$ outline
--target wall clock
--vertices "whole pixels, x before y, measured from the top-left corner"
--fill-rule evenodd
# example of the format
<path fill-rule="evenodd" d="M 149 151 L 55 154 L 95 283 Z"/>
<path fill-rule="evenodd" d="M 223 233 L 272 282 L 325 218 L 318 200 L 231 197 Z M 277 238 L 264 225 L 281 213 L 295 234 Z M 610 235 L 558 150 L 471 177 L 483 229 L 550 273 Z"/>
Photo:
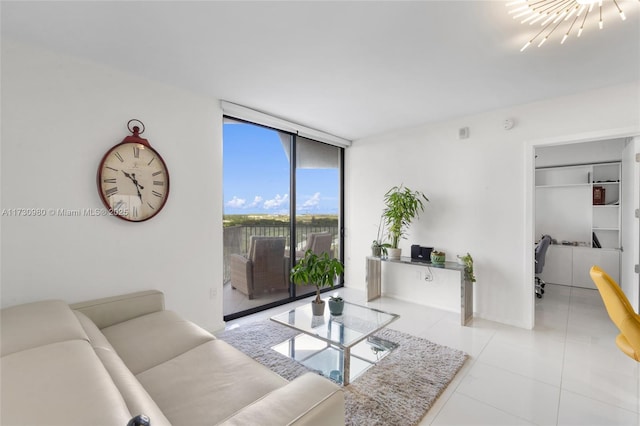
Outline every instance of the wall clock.
<path fill-rule="evenodd" d="M 98 191 L 104 204 L 112 214 L 122 219 L 133 222 L 140 222 L 150 219 L 159 213 L 166 203 L 169 192 L 169 174 L 165 163 L 160 154 L 150 146 L 149 141 L 140 137 L 144 130 L 144 124 L 138 120 L 130 120 L 126 126 L 132 134 L 106 152 L 99 166 L 97 176 Z M 132 122 L 138 122 L 143 127 L 141 132 L 139 126 L 130 127 Z"/>

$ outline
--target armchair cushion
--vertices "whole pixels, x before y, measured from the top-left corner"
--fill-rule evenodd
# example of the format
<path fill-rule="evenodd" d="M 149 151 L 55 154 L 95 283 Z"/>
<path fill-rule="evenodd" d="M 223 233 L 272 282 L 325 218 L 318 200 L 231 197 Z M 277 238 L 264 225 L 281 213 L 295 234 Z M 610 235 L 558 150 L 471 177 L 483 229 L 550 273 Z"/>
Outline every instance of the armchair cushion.
<path fill-rule="evenodd" d="M 285 237 L 275 237 L 251 236 L 249 252 L 246 258 L 236 254 L 231 255 L 231 286 L 247 295 L 250 300 L 257 294 L 272 290 L 288 290 L 288 285 L 285 272 L 286 264 L 284 254 L 286 241 Z"/>
<path fill-rule="evenodd" d="M 328 232 L 324 232 L 320 233 L 310 233 L 307 238 L 307 243 L 305 249 L 296 251 L 296 258 L 302 258 L 307 250 L 311 250 L 316 254 L 321 254 L 325 252 L 329 253 L 331 256 L 331 247 L 333 236 Z"/>

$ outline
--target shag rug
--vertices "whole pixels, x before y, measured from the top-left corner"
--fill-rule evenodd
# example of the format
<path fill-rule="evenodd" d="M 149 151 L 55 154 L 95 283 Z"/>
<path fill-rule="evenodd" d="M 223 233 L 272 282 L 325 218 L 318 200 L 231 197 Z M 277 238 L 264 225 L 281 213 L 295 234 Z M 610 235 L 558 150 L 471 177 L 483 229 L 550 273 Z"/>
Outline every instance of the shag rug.
<path fill-rule="evenodd" d="M 466 354 L 461 351 L 437 344 L 430 341 L 391 329 L 384 329 L 373 335 L 400 345 L 375 365 L 364 372 L 345 388 L 346 425 L 417 425 L 468 358 Z M 217 337 L 227 342 L 286 379 L 291 380 L 312 370 L 270 348 L 300 333 L 288 327 L 267 320 L 247 324 L 219 333 Z"/>

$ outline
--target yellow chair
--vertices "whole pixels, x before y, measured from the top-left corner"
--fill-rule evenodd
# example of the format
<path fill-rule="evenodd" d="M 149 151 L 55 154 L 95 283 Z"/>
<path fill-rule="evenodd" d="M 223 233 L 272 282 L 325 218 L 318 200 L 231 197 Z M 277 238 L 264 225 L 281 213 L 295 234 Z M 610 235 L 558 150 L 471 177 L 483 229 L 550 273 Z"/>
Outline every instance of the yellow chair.
<path fill-rule="evenodd" d="M 633 309 L 630 303 L 624 293 L 616 282 L 605 272 L 597 266 L 593 266 L 590 271 L 590 275 L 592 279 L 597 287 L 602 298 L 609 316 L 620 332 L 616 339 L 617 346 L 627 355 L 640 363 L 640 316 Z"/>

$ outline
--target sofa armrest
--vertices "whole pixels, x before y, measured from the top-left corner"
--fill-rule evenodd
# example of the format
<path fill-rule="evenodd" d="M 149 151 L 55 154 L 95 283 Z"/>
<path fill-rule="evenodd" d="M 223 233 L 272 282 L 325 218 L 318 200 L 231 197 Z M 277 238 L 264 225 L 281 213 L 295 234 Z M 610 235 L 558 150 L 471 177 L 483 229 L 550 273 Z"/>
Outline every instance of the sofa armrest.
<path fill-rule="evenodd" d="M 342 388 L 330 381 L 314 373 L 306 373 L 282 387 L 277 389 L 250 405 L 244 408 L 225 420 L 220 424 L 226 426 L 254 424 L 287 425 L 344 425 L 345 415 L 344 394 Z"/>
<path fill-rule="evenodd" d="M 162 292 L 155 290 L 139 292 L 81 302 L 70 305 L 71 309 L 76 310 L 81 312 L 91 319 L 96 325 L 100 329 L 151 313 L 164 310 L 164 296 Z"/>

